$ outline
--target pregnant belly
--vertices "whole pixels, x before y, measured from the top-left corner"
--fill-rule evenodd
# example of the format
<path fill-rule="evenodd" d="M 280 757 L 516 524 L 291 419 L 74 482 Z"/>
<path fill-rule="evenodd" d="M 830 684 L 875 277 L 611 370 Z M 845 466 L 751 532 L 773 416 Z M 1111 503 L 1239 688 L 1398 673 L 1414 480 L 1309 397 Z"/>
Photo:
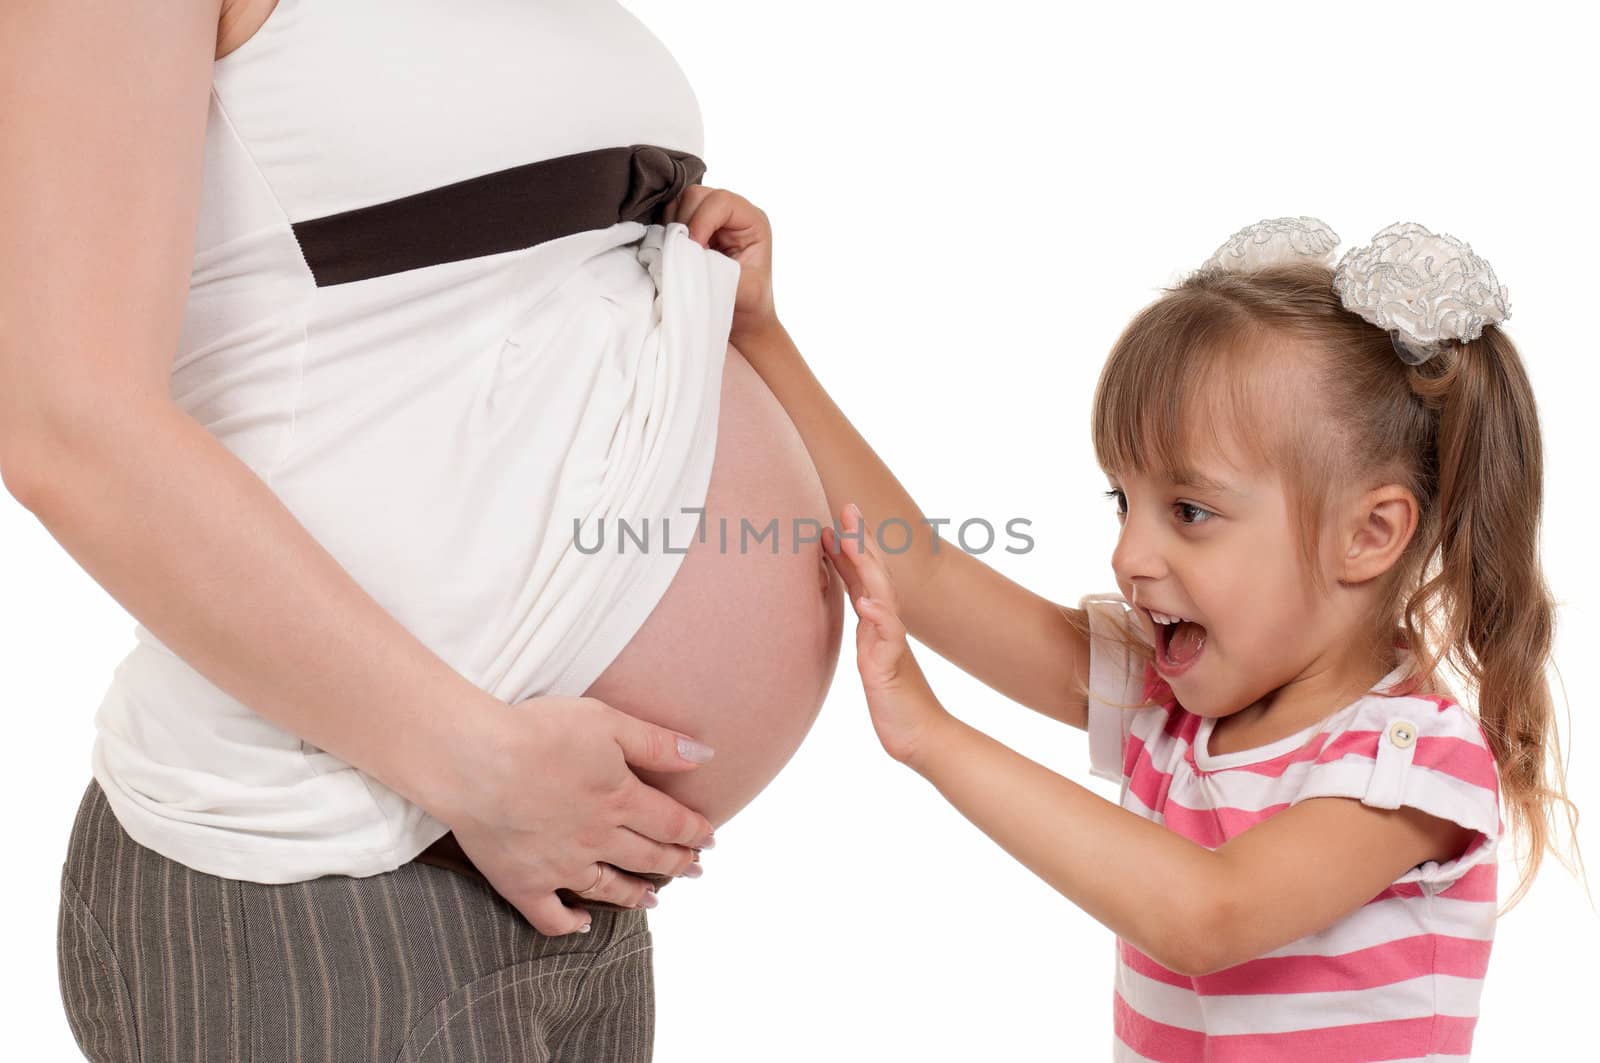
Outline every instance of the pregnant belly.
<path fill-rule="evenodd" d="M 745 357 L 730 343 L 722 376 L 717 441 L 704 512 L 704 536 L 695 535 L 695 513 L 672 519 L 672 540 L 690 543 L 667 590 L 636 634 L 584 693 L 629 714 L 680 731 L 715 748 L 714 760 L 687 773 L 638 772 L 640 778 L 721 825 L 755 797 L 788 761 L 814 722 L 832 678 L 839 653 L 843 616 L 842 585 L 816 541 L 816 524 L 830 518 L 818 475 L 792 422 Z"/>

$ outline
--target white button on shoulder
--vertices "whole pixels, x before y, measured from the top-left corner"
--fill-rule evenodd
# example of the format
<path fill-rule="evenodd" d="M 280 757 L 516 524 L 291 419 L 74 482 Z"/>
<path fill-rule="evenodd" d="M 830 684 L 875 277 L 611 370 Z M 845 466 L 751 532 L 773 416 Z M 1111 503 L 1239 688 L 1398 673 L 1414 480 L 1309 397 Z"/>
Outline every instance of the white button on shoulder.
<path fill-rule="evenodd" d="M 1392 722 L 1387 729 L 1387 737 L 1394 746 L 1400 749 L 1406 749 L 1413 745 L 1417 736 L 1417 727 L 1412 721 L 1400 719 Z"/>

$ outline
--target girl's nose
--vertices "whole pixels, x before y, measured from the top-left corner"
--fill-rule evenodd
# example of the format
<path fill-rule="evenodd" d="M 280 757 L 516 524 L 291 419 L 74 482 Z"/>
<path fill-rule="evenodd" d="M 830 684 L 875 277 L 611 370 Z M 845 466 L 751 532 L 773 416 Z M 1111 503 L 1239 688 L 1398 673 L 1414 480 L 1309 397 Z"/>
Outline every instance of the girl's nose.
<path fill-rule="evenodd" d="M 1124 524 L 1111 560 L 1115 575 L 1126 585 L 1131 585 L 1137 580 L 1158 580 L 1166 575 L 1165 564 L 1151 535 L 1139 533 L 1131 520 Z"/>

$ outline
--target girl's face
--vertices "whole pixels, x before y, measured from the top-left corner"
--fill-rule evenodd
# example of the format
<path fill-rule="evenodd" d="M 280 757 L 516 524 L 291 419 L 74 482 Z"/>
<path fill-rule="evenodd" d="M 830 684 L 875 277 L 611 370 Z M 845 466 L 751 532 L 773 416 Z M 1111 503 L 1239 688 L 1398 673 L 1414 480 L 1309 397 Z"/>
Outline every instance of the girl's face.
<path fill-rule="evenodd" d="M 1311 682 L 1334 666 L 1326 650 L 1335 638 L 1334 621 L 1305 579 L 1299 541 L 1283 483 L 1269 468 L 1240 468 L 1213 455 L 1193 461 L 1192 482 L 1180 483 L 1156 473 L 1108 473 L 1122 531 L 1111 559 L 1120 591 L 1134 608 L 1156 650 L 1156 668 L 1185 709 L 1202 716 L 1225 716 L 1244 709 L 1289 684 Z M 1186 618 L 1194 623 L 1163 626 L 1151 612 Z"/>

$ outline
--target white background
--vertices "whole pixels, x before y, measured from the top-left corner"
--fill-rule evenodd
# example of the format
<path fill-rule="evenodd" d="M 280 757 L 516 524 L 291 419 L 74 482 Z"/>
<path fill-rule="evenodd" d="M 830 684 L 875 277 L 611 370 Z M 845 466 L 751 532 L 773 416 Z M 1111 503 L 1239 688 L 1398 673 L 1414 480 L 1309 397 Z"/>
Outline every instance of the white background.
<path fill-rule="evenodd" d="M 1416 221 L 1470 241 L 1512 292 L 1511 323 L 1541 403 L 1547 459 L 1545 569 L 1561 605 L 1557 653 L 1572 711 L 1572 797 L 1600 817 L 1600 730 L 1592 721 L 1595 681 L 1580 666 L 1597 633 L 1591 424 L 1597 236 L 1589 123 L 1597 95 L 1590 31 L 1523 8 L 1446 5 L 1061 5 L 1000 0 L 987 4 L 630 0 L 688 73 L 705 113 L 707 184 L 736 190 L 767 210 L 775 225 L 777 307 L 820 377 L 930 515 L 1032 520 L 1033 553 L 986 555 L 1005 574 L 1060 602 L 1115 587 L 1108 562 L 1117 526 L 1088 443 L 1088 404 L 1103 356 L 1128 317 L 1247 222 L 1288 213 L 1321 216 L 1353 246 L 1394 220 Z M 1108 1059 L 1112 935 L 1015 862 L 876 745 L 854 672 L 850 613 L 836 683 L 810 739 L 771 787 L 720 832 L 703 880 L 672 885 L 651 917 L 657 943 L 658 1061 Z M 18 742 L 0 796 L 12 814 L 4 878 L 6 1041 L 36 1059 L 76 1059 L 54 981 L 57 873 L 88 768 L 93 709 L 131 640 L 132 621 L 10 496 L 0 495 L 0 697 Z M 1500 923 L 1473 1056 L 1476 1060 L 1572 1059 L 1591 1023 L 1600 920 L 1576 881 L 1552 861 L 1527 900 Z M 947 706 L 1006 743 L 1110 797 L 1115 790 L 1087 775 L 1085 736 L 1017 707 L 923 650 L 921 661 Z M 1584 827 L 1590 854 L 1600 853 L 1600 830 Z"/>

